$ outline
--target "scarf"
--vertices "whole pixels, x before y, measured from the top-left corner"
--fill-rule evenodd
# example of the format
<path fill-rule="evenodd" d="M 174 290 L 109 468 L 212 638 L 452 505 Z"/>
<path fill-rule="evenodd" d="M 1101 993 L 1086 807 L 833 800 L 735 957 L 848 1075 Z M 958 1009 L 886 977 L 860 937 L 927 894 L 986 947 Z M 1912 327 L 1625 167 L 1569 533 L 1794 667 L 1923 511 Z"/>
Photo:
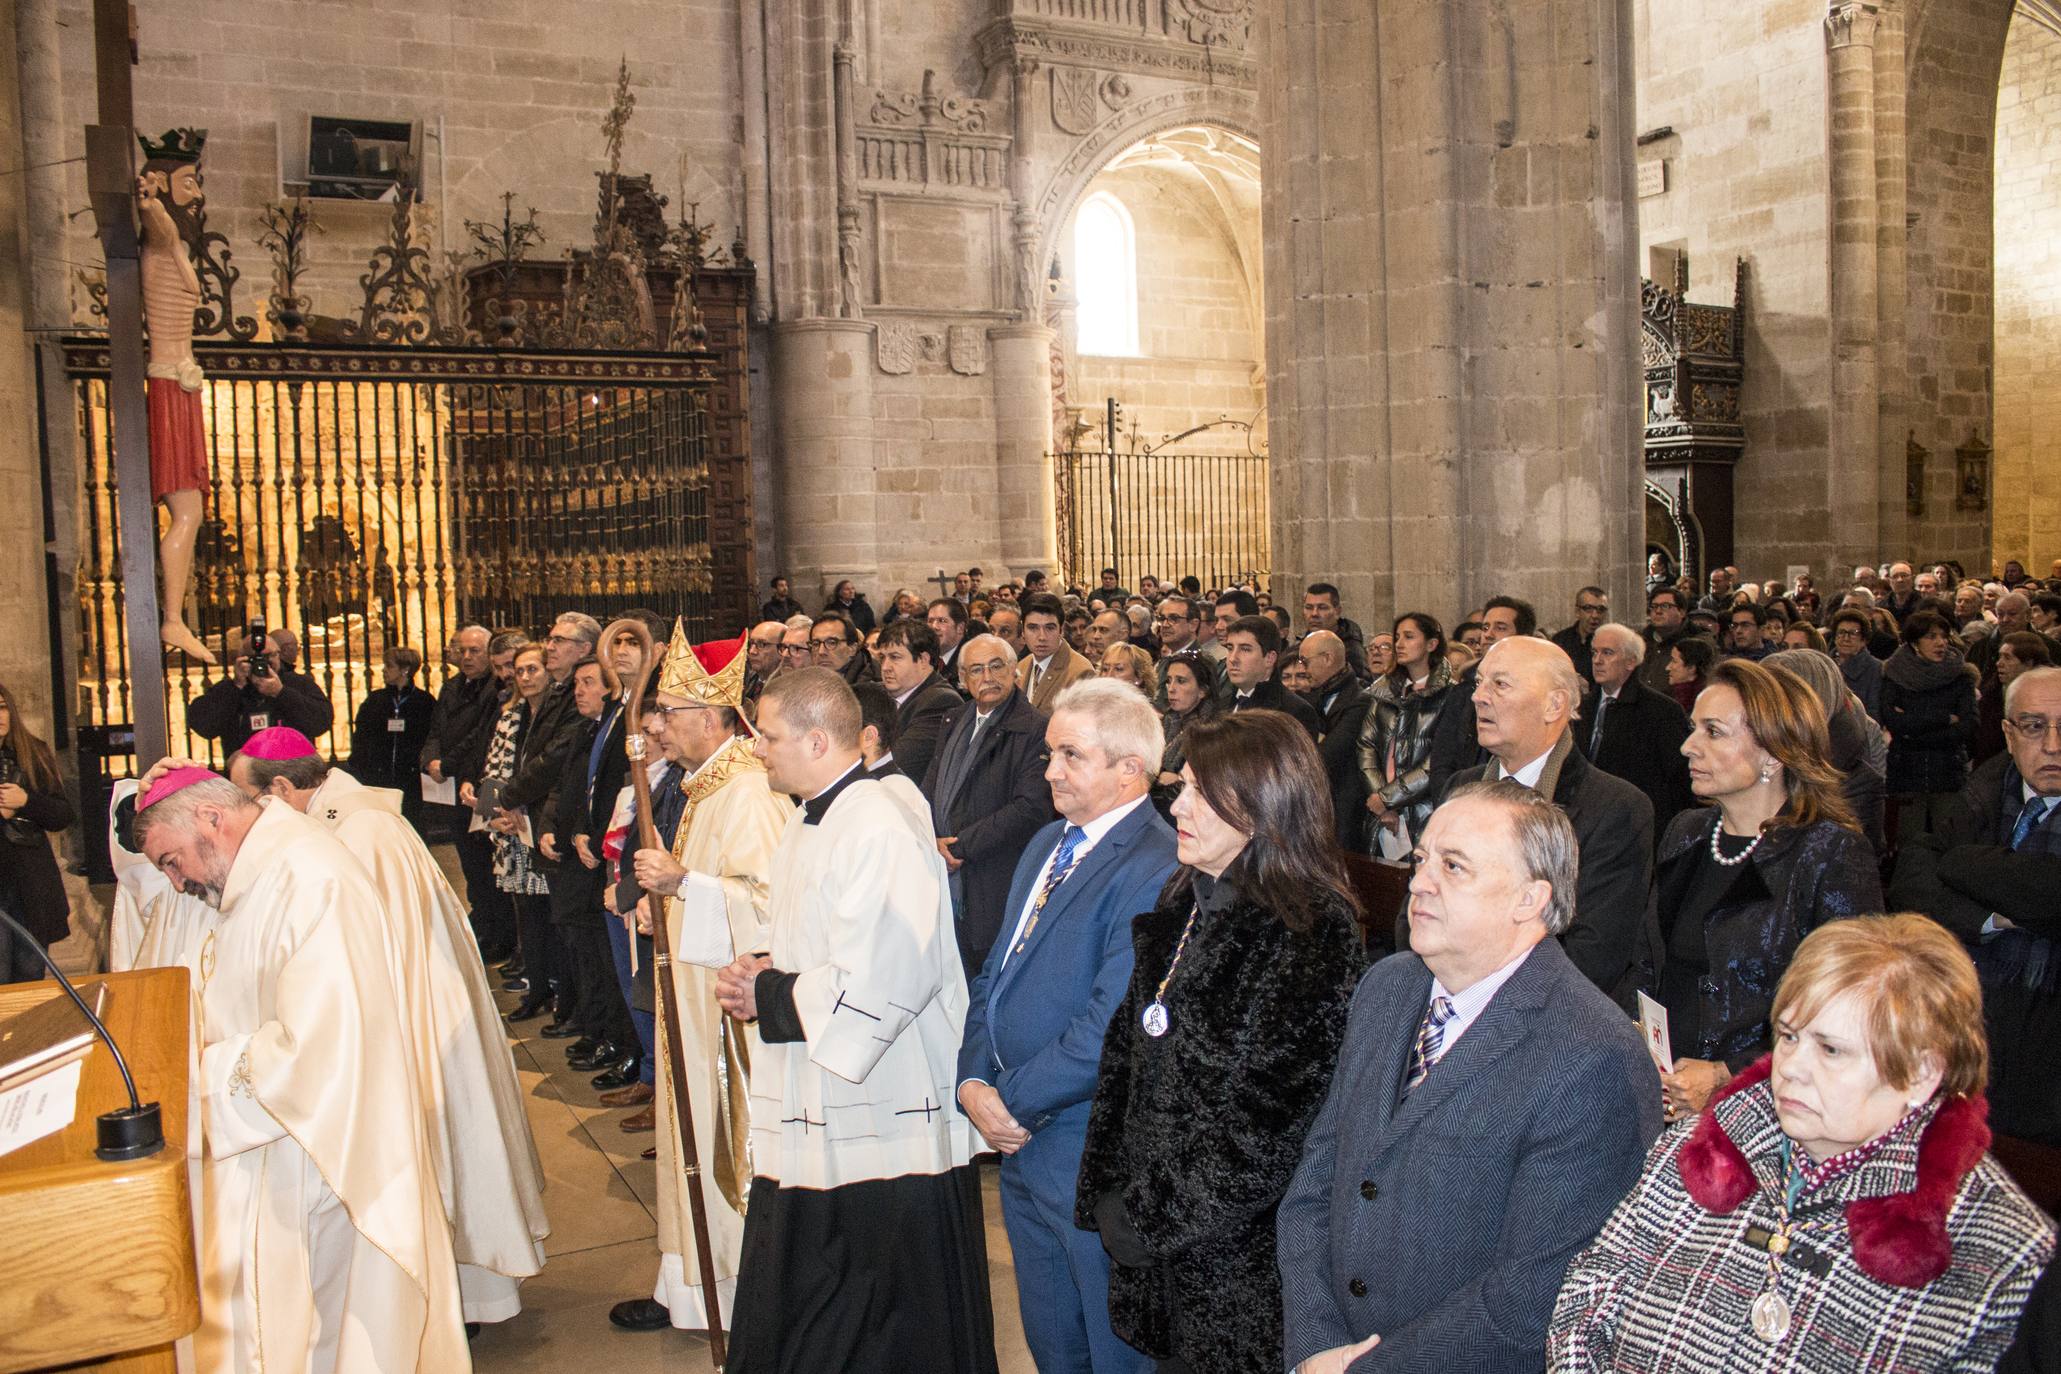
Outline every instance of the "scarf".
<path fill-rule="evenodd" d="M 1907 644 L 1899 647 L 1884 665 L 1884 676 L 1904 690 L 1915 692 L 1933 691 L 1951 684 L 1964 674 L 1964 659 L 1959 650 L 1949 646 L 1946 658 L 1936 663 L 1919 657 L 1911 646 Z"/>

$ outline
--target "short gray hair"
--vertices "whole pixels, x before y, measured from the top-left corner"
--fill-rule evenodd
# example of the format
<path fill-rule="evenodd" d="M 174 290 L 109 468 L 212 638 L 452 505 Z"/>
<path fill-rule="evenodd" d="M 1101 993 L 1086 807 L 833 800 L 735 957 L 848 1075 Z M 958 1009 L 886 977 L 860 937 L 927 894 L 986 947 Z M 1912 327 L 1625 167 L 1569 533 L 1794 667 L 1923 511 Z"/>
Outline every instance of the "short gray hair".
<path fill-rule="evenodd" d="M 966 642 L 962 649 L 960 657 L 962 676 L 964 669 L 964 665 L 970 658 L 969 651 L 975 643 L 986 638 L 994 640 L 1000 652 L 1012 668 L 1018 662 L 1019 656 L 1006 639 L 991 632 L 974 636 Z"/>
<path fill-rule="evenodd" d="M 132 828 L 136 851 L 140 852 L 151 830 L 166 825 L 191 827 L 197 810 L 205 806 L 217 807 L 227 814 L 255 808 L 258 803 L 227 779 L 217 776 L 191 784 L 135 814 Z"/>
<path fill-rule="evenodd" d="M 563 613 L 556 617 L 554 625 L 570 625 L 579 638 L 585 642 L 590 652 L 596 648 L 603 629 L 598 621 L 590 615 L 576 611 Z"/>
<path fill-rule="evenodd" d="M 1609 631 L 1618 642 L 1620 650 L 1635 668 L 1643 662 L 1646 650 L 1644 638 L 1639 632 L 1624 624 L 1615 622 L 1608 622 L 1598 627 L 1591 640 L 1600 639 Z"/>
<path fill-rule="evenodd" d="M 1788 649 L 1769 654 L 1761 662 L 1764 667 L 1786 670 L 1802 680 L 1817 697 L 1829 720 L 1845 707 L 1849 691 L 1839 666 L 1831 657 L 1814 649 Z"/>
<path fill-rule="evenodd" d="M 1549 934 L 1559 936 L 1569 928 L 1574 918 L 1579 876 L 1579 846 L 1572 823 L 1563 810 L 1538 792 L 1509 779 L 1483 780 L 1463 784 L 1448 795 L 1442 806 L 1464 799 L 1477 798 L 1499 805 L 1507 815 L 1528 880 L 1547 882 L 1551 892 L 1542 918 Z"/>
<path fill-rule="evenodd" d="M 2015 710 L 2015 699 L 2019 693 L 2021 684 L 2031 681 L 2036 685 L 2061 679 L 2061 667 L 2043 666 L 2024 670 L 2005 688 L 2004 711 L 2007 715 Z"/>
<path fill-rule="evenodd" d="M 1078 715 L 1088 723 L 1090 737 L 1112 765 L 1126 757 L 1140 759 L 1155 777 L 1165 751 L 1164 729 L 1150 701 L 1131 685 L 1111 678 L 1084 678 L 1067 687 L 1053 704 L 1051 714 L 1055 717 L 1062 712 Z"/>

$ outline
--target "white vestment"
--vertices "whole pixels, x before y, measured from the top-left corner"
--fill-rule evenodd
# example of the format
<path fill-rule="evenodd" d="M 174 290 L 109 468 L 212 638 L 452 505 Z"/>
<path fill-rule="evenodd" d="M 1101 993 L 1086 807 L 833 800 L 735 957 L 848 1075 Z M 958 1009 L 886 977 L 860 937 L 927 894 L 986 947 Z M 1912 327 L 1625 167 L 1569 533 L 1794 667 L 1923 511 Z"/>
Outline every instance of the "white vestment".
<path fill-rule="evenodd" d="M 807 1038 L 767 1044 L 755 1031 L 751 1041 L 752 1148 L 755 1173 L 788 1188 L 826 1189 L 870 1179 L 945 1173 L 972 1158 L 971 1128 L 955 1102 L 956 1062 L 968 1004 L 944 863 L 935 846 L 916 834 L 907 804 L 885 785 L 859 775 L 834 786 L 826 810 L 818 802 L 791 815 L 774 859 L 770 952 L 775 969 L 796 973 L 791 997 Z"/>
<path fill-rule="evenodd" d="M 466 1321 L 501 1322 L 520 1312 L 519 1281 L 542 1271 L 548 1224 L 541 1197 L 543 1179 L 505 1033 L 462 905 L 426 846 L 401 814 L 401 792 L 367 787 L 338 768 L 309 797 L 307 814 L 332 832 L 366 869 L 383 899 L 410 1021 L 441 1194 L 450 1218 Z"/>
<path fill-rule="evenodd" d="M 470 1369 L 451 1244 L 409 1040 L 394 985 L 381 898 L 359 863 L 322 827 L 282 802 L 268 799 L 230 866 L 217 924 L 198 957 L 203 1029 L 199 1079 L 205 1149 L 200 1367 L 213 1373 L 462 1374 Z"/>
<path fill-rule="evenodd" d="M 710 1246 L 725 1322 L 734 1293 L 750 1176 L 746 1060 L 734 1043 L 726 1057 L 723 1036 L 744 1038 L 744 1027 L 728 1022 L 714 996 L 717 971 L 733 960 L 737 951 L 764 947 L 773 859 L 793 804 L 772 790 L 748 740 L 733 737 L 680 784 L 687 800 L 673 844 L 673 855 L 690 873 L 679 895 L 664 901 L 671 950 L 671 979 L 682 1021 L 678 1034 L 686 1073 Z M 693 1238 L 687 1177 L 675 1141 L 674 1105 L 668 1047 L 675 1028 L 660 1014 L 655 1106 L 658 1117 L 658 1212 L 661 1265 L 652 1297 L 667 1308 L 675 1328 L 707 1329 L 704 1291 Z"/>

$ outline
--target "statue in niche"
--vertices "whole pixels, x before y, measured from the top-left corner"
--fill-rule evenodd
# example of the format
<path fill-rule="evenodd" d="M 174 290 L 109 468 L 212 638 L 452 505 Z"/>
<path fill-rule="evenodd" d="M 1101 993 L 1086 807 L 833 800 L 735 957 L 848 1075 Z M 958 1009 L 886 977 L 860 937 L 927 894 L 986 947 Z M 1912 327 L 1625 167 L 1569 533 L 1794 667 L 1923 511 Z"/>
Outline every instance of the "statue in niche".
<path fill-rule="evenodd" d="M 160 640 L 209 665 L 217 661 L 185 621 L 184 604 L 210 474 L 201 390 L 205 378 L 193 352 L 194 317 L 203 297 L 191 254 L 202 231 L 203 198 L 200 159 L 206 131 L 181 127 L 155 141 L 139 136 L 145 158 L 138 185 L 143 244 L 139 266 L 143 306 L 149 330 L 147 385 L 152 498 L 166 506 L 171 517 L 158 549 L 162 579 Z"/>

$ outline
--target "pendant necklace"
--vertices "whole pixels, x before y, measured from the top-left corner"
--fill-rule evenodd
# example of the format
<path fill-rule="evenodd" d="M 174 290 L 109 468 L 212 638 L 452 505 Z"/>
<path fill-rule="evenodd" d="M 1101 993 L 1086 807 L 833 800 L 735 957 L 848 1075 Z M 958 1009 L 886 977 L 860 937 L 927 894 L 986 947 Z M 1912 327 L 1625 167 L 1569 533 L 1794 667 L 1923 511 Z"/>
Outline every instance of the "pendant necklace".
<path fill-rule="evenodd" d="M 1786 1136 L 1782 1143 L 1783 1186 L 1778 1195 L 1778 1230 L 1767 1242 L 1768 1263 L 1767 1286 L 1751 1303 L 1749 1315 L 1754 1333 L 1767 1344 L 1778 1344 L 1791 1328 L 1792 1309 L 1779 1291 L 1781 1257 L 1791 1248 L 1792 1211 L 1801 1194 L 1804 1181 L 1802 1167 L 1793 1159 L 1793 1146 Z"/>
<path fill-rule="evenodd" d="M 1167 972 L 1158 985 L 1154 998 L 1141 1015 L 1142 1026 L 1148 1036 L 1156 1039 L 1165 1035 L 1170 1027 L 1170 1018 L 1164 1002 L 1164 995 L 1179 963 L 1186 944 L 1192 933 L 1199 913 L 1199 903 L 1193 906 Z"/>

